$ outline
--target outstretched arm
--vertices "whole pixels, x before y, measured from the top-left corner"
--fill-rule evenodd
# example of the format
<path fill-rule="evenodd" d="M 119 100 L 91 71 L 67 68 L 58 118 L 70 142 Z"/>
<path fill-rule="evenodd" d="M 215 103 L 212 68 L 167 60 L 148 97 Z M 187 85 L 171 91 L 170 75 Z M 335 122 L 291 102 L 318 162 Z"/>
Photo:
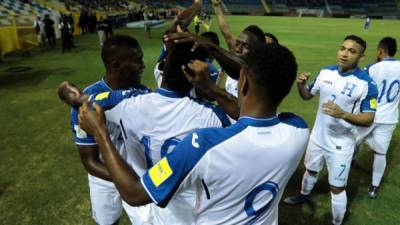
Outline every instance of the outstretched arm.
<path fill-rule="evenodd" d="M 240 111 L 238 105 L 237 98 L 227 93 L 217 85 L 211 81 L 208 75 L 208 64 L 198 60 L 195 60 L 187 65 L 187 68 L 194 72 L 191 76 L 186 70 L 185 65 L 182 69 L 189 82 L 193 83 L 193 86 L 199 89 L 204 93 L 210 98 L 215 99 L 220 107 L 224 110 L 224 112 L 234 119 L 239 119 Z"/>
<path fill-rule="evenodd" d="M 95 103 L 93 105 L 94 110 L 89 109 L 88 103 L 84 103 L 80 109 L 79 117 L 80 127 L 95 137 L 95 139 L 103 156 L 106 166 L 112 180 L 116 186 L 123 199 L 132 206 L 144 205 L 152 202 L 148 195 L 141 184 L 140 178 L 133 169 L 130 168 L 128 164 L 124 161 L 116 149 L 110 138 L 107 128 L 103 109 Z"/>
<path fill-rule="evenodd" d="M 169 28 L 168 28 L 166 33 L 172 33 L 177 31 L 177 29 L 178 25 L 179 25 L 181 29 L 186 30 L 195 16 L 200 12 L 203 1 L 201 0 L 195 0 L 193 4 L 188 8 L 186 9 L 176 17 Z"/>
<path fill-rule="evenodd" d="M 225 20 L 224 15 L 221 4 L 222 2 L 222 0 L 212 0 L 212 3 L 215 14 L 217 18 L 219 27 L 222 33 L 227 44 L 229 50 L 232 52 L 235 50 L 235 42 L 232 34 L 228 25 Z"/>

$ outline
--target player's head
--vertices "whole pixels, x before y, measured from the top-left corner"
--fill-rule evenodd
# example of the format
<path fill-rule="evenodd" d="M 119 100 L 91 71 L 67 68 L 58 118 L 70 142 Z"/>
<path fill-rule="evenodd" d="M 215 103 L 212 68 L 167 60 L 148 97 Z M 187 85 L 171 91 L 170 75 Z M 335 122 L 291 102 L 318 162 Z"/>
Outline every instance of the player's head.
<path fill-rule="evenodd" d="M 192 43 L 183 43 L 179 44 L 174 44 L 170 46 L 163 68 L 163 73 L 162 86 L 185 95 L 192 89 L 192 85 L 186 78 L 182 70 L 182 66 L 186 65 L 192 60 L 196 59 L 204 61 L 207 56 L 200 48 L 196 49 L 196 51 L 192 52 L 191 49 L 193 45 Z"/>
<path fill-rule="evenodd" d="M 243 57 L 244 57 L 253 46 L 261 43 L 265 43 L 265 40 L 264 33 L 259 27 L 254 25 L 249 25 L 251 26 L 246 27 L 239 35 L 236 40 L 235 45 L 235 52 L 238 56 Z"/>
<path fill-rule="evenodd" d="M 273 34 L 269 33 L 264 33 L 265 38 L 265 42 L 268 44 L 273 44 L 271 43 L 279 44 L 279 42 L 277 38 Z"/>
<path fill-rule="evenodd" d="M 143 60 L 143 53 L 141 48 L 138 42 L 135 38 L 129 36 L 123 35 L 115 35 L 104 42 L 101 53 L 103 62 L 106 68 L 107 72 L 107 76 L 112 76 L 119 84 L 124 86 L 118 88 L 124 89 L 136 86 L 140 84 L 141 74 L 145 67 Z"/>
<path fill-rule="evenodd" d="M 204 37 L 205 38 L 209 41 L 217 46 L 221 45 L 220 44 L 220 41 L 217 34 L 214 32 L 208 31 L 210 32 L 203 32 L 200 36 Z"/>
<path fill-rule="evenodd" d="M 289 92 L 295 80 L 297 72 L 297 65 L 296 60 L 292 52 L 285 47 L 278 44 L 266 44 L 264 43 L 253 47 L 244 59 L 244 64 L 241 71 L 238 87 L 239 97 L 240 103 L 246 96 L 250 96 L 260 102 L 265 102 L 271 110 L 276 110 L 280 103 Z"/>
<path fill-rule="evenodd" d="M 387 57 L 394 57 L 397 51 L 397 46 L 396 39 L 395 39 L 391 37 L 385 37 L 379 42 L 377 50 L 377 60 L 380 61 L 384 58 Z"/>
<path fill-rule="evenodd" d="M 344 40 L 338 51 L 338 63 L 342 71 L 345 72 L 353 69 L 357 67 L 360 60 L 364 55 L 367 46 L 365 41 L 361 38 L 357 36 L 353 35 L 348 35 Z"/>

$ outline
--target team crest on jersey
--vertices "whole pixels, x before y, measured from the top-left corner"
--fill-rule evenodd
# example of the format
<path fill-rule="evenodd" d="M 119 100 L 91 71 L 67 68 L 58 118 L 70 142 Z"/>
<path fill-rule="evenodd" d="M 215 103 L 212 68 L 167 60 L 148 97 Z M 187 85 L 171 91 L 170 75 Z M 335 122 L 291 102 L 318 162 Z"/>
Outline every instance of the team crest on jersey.
<path fill-rule="evenodd" d="M 160 186 L 163 182 L 169 178 L 173 173 L 172 169 L 171 169 L 167 160 L 165 157 L 162 159 L 155 165 L 149 170 L 149 174 L 150 178 L 155 186 L 156 187 Z"/>
<path fill-rule="evenodd" d="M 95 100 L 98 101 L 102 100 L 108 97 L 110 93 L 111 92 L 105 92 L 101 93 L 97 95 L 96 94 Z"/>
<path fill-rule="evenodd" d="M 377 107 L 377 100 L 378 99 L 374 98 L 370 100 L 370 105 L 371 109 L 376 109 Z"/>

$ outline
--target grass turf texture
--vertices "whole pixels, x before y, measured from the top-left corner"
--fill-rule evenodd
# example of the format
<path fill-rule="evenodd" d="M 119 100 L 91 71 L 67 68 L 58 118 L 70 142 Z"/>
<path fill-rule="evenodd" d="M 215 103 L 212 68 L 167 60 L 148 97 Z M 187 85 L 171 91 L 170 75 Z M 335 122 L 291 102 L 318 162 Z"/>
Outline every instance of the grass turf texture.
<path fill-rule="evenodd" d="M 100 79 L 104 72 L 96 34 L 89 34 L 74 39 L 77 46 L 72 53 L 62 54 L 60 48 L 52 50 L 33 50 L 31 56 L 13 57 L 0 64 L 0 137 L 0 224 L 92 224 L 87 178 L 72 139 L 69 123 L 69 109 L 58 100 L 55 90 L 61 81 L 68 80 L 83 87 Z M 300 71 L 309 71 L 315 74 L 324 66 L 336 63 L 337 50 L 344 37 L 349 34 L 361 35 L 368 42 L 368 48 L 362 66 L 374 61 L 377 42 L 384 36 L 392 36 L 400 40 L 399 21 L 373 20 L 369 31 L 363 31 L 363 20 L 238 16 L 226 17 L 235 36 L 247 25 L 256 24 L 277 36 L 282 44 L 288 46 L 296 55 Z M 398 217 L 400 200 L 399 129 L 395 130 L 388 157 L 388 165 L 379 197 L 375 200 L 370 200 L 367 195 L 367 188 L 370 182 L 372 155 L 368 148 L 364 146 L 357 160 L 359 167 L 351 169 L 348 185 L 348 213 L 345 221 L 346 225 L 400 225 Z M 301 206 L 290 207 L 280 204 L 279 219 L 281 225 L 314 225 L 331 224 L 331 205 L 326 170 L 323 171 L 312 195 L 312 203 Z M 154 39 L 147 39 L 143 29 L 118 29 L 115 33 L 132 35 L 138 39 L 144 49 L 146 68 L 142 80 L 145 85 L 156 87 L 152 73 L 161 45 L 160 39 L 164 28 L 152 30 Z M 291 93 L 282 104 L 279 111 L 292 111 L 302 116 L 312 128 L 316 112 L 318 97 L 309 102 L 301 101 L 294 87 Z M 301 164 L 289 183 L 283 197 L 293 194 L 299 190 L 304 168 Z M 5 72 L 9 67 L 33 67 L 30 71 L 15 73 Z M 123 216 L 120 224 L 129 224 L 127 217 Z M 215 19 L 211 30 L 218 31 Z"/>

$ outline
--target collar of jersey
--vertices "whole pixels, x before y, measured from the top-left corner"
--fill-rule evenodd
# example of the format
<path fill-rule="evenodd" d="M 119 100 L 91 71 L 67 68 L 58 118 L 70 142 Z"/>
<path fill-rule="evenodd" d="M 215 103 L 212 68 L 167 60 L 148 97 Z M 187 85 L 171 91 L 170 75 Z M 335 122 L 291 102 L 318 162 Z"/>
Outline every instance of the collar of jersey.
<path fill-rule="evenodd" d="M 357 67 L 350 71 L 344 73 L 340 71 L 342 70 L 340 68 L 338 65 L 338 73 L 342 76 L 347 76 L 352 75 L 357 73 L 360 69 Z"/>
<path fill-rule="evenodd" d="M 385 57 L 387 58 L 383 58 L 382 61 L 396 61 L 396 59 L 392 57 Z"/>
<path fill-rule="evenodd" d="M 248 126 L 259 127 L 266 127 L 275 125 L 279 123 L 280 121 L 278 117 L 276 116 L 264 118 L 256 118 L 248 116 L 241 116 L 238 121 L 238 122 Z"/>
<path fill-rule="evenodd" d="M 105 81 L 103 77 L 101 80 L 101 84 L 102 86 L 110 91 L 112 91 L 114 90 L 110 87 L 108 85 Z"/>
<path fill-rule="evenodd" d="M 158 88 L 157 87 L 156 92 L 159 94 L 166 97 L 175 98 L 182 98 L 186 96 L 184 95 L 183 95 L 177 92 L 165 89 L 166 88 Z"/>

